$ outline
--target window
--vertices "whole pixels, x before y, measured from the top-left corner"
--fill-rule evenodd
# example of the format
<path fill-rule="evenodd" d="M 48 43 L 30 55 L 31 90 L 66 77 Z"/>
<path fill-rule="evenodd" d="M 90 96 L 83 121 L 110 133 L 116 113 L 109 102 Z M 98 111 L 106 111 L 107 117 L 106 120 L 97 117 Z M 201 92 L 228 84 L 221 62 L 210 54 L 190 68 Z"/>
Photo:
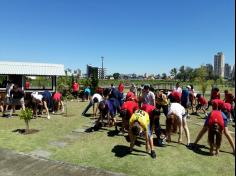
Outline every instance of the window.
<path fill-rule="evenodd" d="M 0 75 L 0 88 L 6 88 L 7 82 L 7 75 Z"/>
<path fill-rule="evenodd" d="M 25 76 L 24 79 L 24 89 L 27 90 L 34 90 L 34 89 L 38 90 L 42 90 L 46 89 L 51 90 L 53 89 L 53 77 L 51 76 Z"/>

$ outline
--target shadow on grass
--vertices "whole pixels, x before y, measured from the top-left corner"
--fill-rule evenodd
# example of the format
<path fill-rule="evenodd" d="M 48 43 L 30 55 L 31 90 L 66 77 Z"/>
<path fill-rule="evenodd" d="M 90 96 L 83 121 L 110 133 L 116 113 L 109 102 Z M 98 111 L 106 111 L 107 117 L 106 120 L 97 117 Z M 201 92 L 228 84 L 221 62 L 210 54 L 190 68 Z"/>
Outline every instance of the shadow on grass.
<path fill-rule="evenodd" d="M 120 145 L 116 145 L 112 150 L 113 153 L 115 153 L 115 156 L 120 158 L 124 157 L 128 155 L 144 156 L 147 156 L 143 154 L 135 154 L 130 152 L 130 148 L 128 146 Z M 134 149 L 132 150 L 139 153 L 144 153 L 146 154 L 146 152 L 140 150 Z"/>
<path fill-rule="evenodd" d="M 108 131 L 107 134 L 108 137 L 113 137 L 118 135 L 120 131 L 116 130 L 110 130 L 112 131 Z"/>
<path fill-rule="evenodd" d="M 26 135 L 29 134 L 33 134 L 39 132 L 39 130 L 35 129 L 29 129 L 28 133 L 27 131 L 26 133 L 26 129 L 18 129 L 11 131 L 14 132 Z"/>
<path fill-rule="evenodd" d="M 141 147 L 141 145 L 145 145 L 146 144 L 144 139 L 140 137 L 137 137 L 136 142 L 135 140 L 135 145 Z M 129 142 L 130 142 L 130 139 L 128 135 L 126 136 L 125 137 L 126 141 Z M 143 141 L 140 141 L 141 140 Z"/>
<path fill-rule="evenodd" d="M 202 155 L 208 156 L 212 156 L 209 151 L 210 149 L 211 148 L 204 146 L 206 145 L 192 144 L 193 143 L 189 144 L 192 146 L 190 147 L 186 147 L 188 148 L 194 152 L 195 153 Z M 219 151 L 222 153 L 232 154 L 235 155 L 233 153 L 221 150 Z M 202 150 L 202 149 L 206 149 L 207 151 Z"/>

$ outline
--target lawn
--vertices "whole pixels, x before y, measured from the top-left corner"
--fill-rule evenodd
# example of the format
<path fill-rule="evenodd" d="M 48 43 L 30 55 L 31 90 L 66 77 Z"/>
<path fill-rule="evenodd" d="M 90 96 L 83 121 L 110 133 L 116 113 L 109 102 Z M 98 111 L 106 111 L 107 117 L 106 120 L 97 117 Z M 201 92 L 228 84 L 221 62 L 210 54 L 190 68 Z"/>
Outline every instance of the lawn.
<path fill-rule="evenodd" d="M 27 153 L 32 153 L 38 150 L 50 152 L 49 159 L 62 161 L 80 165 L 94 167 L 116 172 L 124 173 L 128 175 L 204 175 L 235 175 L 235 157 L 232 153 L 232 150 L 226 138 L 224 136 L 221 148 L 220 156 L 214 157 L 208 155 L 209 151 L 206 136 L 198 143 L 205 146 L 197 153 L 186 148 L 185 145 L 177 144 L 177 135 L 174 135 L 173 142 L 169 143 L 166 147 L 154 147 L 157 154 L 157 159 L 153 160 L 149 155 L 144 152 L 145 150 L 144 140 L 139 139 L 139 145 L 135 147 L 135 151 L 131 154 L 127 154 L 129 144 L 126 139 L 127 133 L 125 136 L 119 135 L 113 135 L 114 128 L 104 128 L 98 131 L 89 133 L 79 131 L 91 127 L 94 120 L 92 117 L 81 117 L 81 113 L 88 102 L 67 102 L 68 112 L 67 117 L 64 115 L 52 115 L 50 120 L 46 119 L 46 115 L 40 118 L 31 120 L 29 127 L 40 131 L 36 133 L 27 135 L 23 135 L 12 131 L 18 129 L 26 128 L 24 122 L 17 117 L 8 119 L 4 118 L 0 118 L 0 147 L 11 149 L 15 151 Z M 192 116 L 188 121 L 191 137 L 191 141 L 195 140 L 197 134 L 201 128 L 204 121 L 201 117 Z M 231 122 L 229 129 L 235 139 L 234 129 Z M 164 127 L 165 116 L 161 116 L 161 123 Z M 183 143 L 187 142 L 183 137 Z"/>

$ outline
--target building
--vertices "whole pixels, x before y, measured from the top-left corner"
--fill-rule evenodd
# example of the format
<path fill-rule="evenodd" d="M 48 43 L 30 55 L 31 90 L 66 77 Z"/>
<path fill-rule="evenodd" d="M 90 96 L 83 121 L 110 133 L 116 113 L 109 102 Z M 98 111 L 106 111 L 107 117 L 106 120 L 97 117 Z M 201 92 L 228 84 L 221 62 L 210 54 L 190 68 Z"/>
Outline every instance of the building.
<path fill-rule="evenodd" d="M 13 82 L 11 83 L 16 84 L 26 92 L 41 91 L 47 90 L 53 92 L 55 92 L 56 88 L 56 81 L 58 76 L 62 76 L 65 75 L 64 65 L 58 64 L 33 63 L 23 62 L 8 62 L 0 61 L 0 92 L 5 92 L 6 90 L 6 85 L 8 81 Z"/>
<path fill-rule="evenodd" d="M 235 65 L 234 65 L 232 70 L 231 75 L 232 80 L 235 80 Z"/>
<path fill-rule="evenodd" d="M 224 77 L 224 56 L 222 52 L 218 52 L 215 56 L 214 54 L 214 74 L 215 76 Z"/>
<path fill-rule="evenodd" d="M 87 73 L 87 78 L 92 78 L 94 76 L 99 79 L 104 79 L 105 77 L 105 70 L 107 69 L 103 68 L 94 67 L 91 65 L 87 65 L 87 70 L 86 75 Z"/>
<path fill-rule="evenodd" d="M 227 62 L 224 67 L 224 78 L 228 79 L 231 78 L 231 67 Z"/>
<path fill-rule="evenodd" d="M 211 64 L 206 64 L 206 67 L 207 71 L 213 73 L 213 65 Z"/>

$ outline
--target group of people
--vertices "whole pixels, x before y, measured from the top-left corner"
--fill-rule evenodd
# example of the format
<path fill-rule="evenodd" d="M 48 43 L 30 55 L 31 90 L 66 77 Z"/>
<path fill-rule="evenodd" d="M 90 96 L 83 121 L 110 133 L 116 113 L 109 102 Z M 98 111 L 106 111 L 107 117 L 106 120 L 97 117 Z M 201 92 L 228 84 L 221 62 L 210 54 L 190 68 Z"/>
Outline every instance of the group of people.
<path fill-rule="evenodd" d="M 16 84 L 10 81 L 7 81 L 6 89 L 6 93 L 5 96 L 1 95 L 0 96 L 0 111 L 2 112 L 2 116 L 8 118 L 12 117 L 13 113 L 15 113 L 16 106 L 20 106 L 24 111 L 25 109 L 25 104 L 33 110 L 34 117 L 36 117 L 40 114 L 43 114 L 43 110 L 45 109 L 47 116 L 48 119 L 50 119 L 50 110 L 53 113 L 59 109 L 63 112 L 64 112 L 64 105 L 62 99 L 62 95 L 61 93 L 57 91 L 53 94 L 44 88 L 42 92 L 32 92 L 28 98 L 27 96 L 27 104 L 25 99 L 26 95 L 24 91 Z M 10 113 L 7 112 L 10 111 Z"/>
<path fill-rule="evenodd" d="M 115 126 L 116 130 L 118 125 L 115 115 L 119 114 L 122 119 L 122 124 L 120 130 L 123 133 L 127 132 L 130 139 L 130 152 L 132 152 L 137 136 L 144 136 L 146 143 L 146 151 L 150 154 L 152 158 L 156 158 L 156 154 L 153 145 L 153 134 L 155 133 L 157 137 L 158 145 L 163 145 L 165 141 L 170 142 L 171 140 L 171 135 L 178 132 L 178 142 L 182 143 L 182 134 L 184 130 L 186 138 L 186 146 L 190 148 L 196 147 L 198 142 L 208 130 L 208 141 L 210 145 L 210 153 L 213 155 L 214 146 L 216 151 L 215 154 L 218 154 L 223 132 L 225 134 L 234 152 L 235 148 L 234 142 L 227 128 L 227 122 L 232 118 L 228 117 L 234 112 L 233 104 L 235 100 L 232 94 L 230 94 L 226 89 L 225 94 L 225 101 L 215 97 L 215 88 L 212 89 L 212 93 L 209 103 L 204 96 L 195 92 L 192 85 L 190 85 L 182 89 L 178 82 L 175 87 L 171 92 L 167 93 L 162 90 L 156 91 L 149 85 L 145 85 L 142 87 L 137 89 L 134 84 L 132 86 L 124 97 L 124 85 L 121 83 L 116 89 L 112 84 L 110 88 L 105 88 L 101 94 L 97 93 L 93 95 L 88 105 L 81 115 L 85 115 L 89 108 L 93 106 L 93 113 L 95 117 L 98 113 L 96 112 L 99 110 L 99 116 L 94 127 L 98 128 L 104 125 L 104 119 L 107 119 L 108 126 Z M 190 134 L 186 119 L 189 117 L 188 109 L 192 109 L 192 113 L 197 115 L 199 110 L 203 110 L 206 119 L 203 128 L 199 133 L 194 143 L 190 143 Z M 166 128 L 162 129 L 160 125 L 160 116 L 162 111 L 166 118 Z M 206 113 L 208 104 L 212 104 L 212 110 L 210 113 Z M 196 105 L 196 109 L 194 112 L 194 105 Z M 232 106 L 227 107 L 228 103 Z M 231 97 L 232 101 L 228 102 Z M 217 140 L 214 140 L 215 135 Z"/>
<path fill-rule="evenodd" d="M 171 135 L 178 132 L 178 142 L 182 143 L 182 134 L 184 130 L 186 138 L 186 147 L 195 148 L 197 144 L 204 134 L 208 131 L 208 140 L 210 147 L 210 155 L 219 154 L 219 150 L 221 143 L 222 135 L 224 133 L 235 153 L 235 145 L 227 127 L 229 121 L 235 120 L 235 97 L 228 90 L 224 90 L 225 96 L 224 100 L 220 99 L 220 91 L 217 87 L 212 88 L 210 99 L 208 102 L 203 95 L 195 92 L 193 85 L 189 85 L 182 89 L 178 82 L 174 89 L 168 93 L 163 90 L 154 91 L 156 90 L 148 84 L 138 88 L 133 84 L 125 95 L 123 82 L 121 82 L 117 88 L 112 84 L 110 88 L 101 89 L 90 97 L 91 91 L 86 90 L 89 99 L 89 103 L 82 113 L 82 116 L 85 116 L 89 108 L 93 107 L 93 116 L 99 116 L 93 129 L 97 129 L 105 124 L 103 119 L 106 119 L 109 127 L 115 126 L 115 129 L 123 133 L 128 133 L 130 141 L 130 152 L 132 152 L 135 142 L 138 136 L 144 136 L 146 143 L 146 152 L 150 154 L 152 158 L 156 158 L 153 142 L 153 134 L 156 134 L 158 145 L 162 146 L 167 142 L 171 142 Z M 48 119 L 50 119 L 50 109 L 53 113 L 57 110 L 65 111 L 61 93 L 57 91 L 53 94 L 46 89 L 42 92 L 31 92 L 29 105 L 32 109 L 35 117 L 45 109 Z M 6 97 L 0 96 L 0 109 L 4 116 L 9 107 L 11 107 L 11 113 L 6 117 L 10 117 L 15 110 L 15 106 L 20 105 L 23 110 L 25 109 L 25 93 L 18 85 L 8 81 L 6 88 Z M 189 109 L 192 109 L 192 114 L 198 115 L 198 111 L 202 110 L 206 119 L 203 127 L 197 136 L 195 142 L 190 144 L 190 134 L 186 119 L 190 116 Z M 165 116 L 166 128 L 162 130 L 160 123 L 160 116 L 162 112 Z M 72 85 L 73 90 L 73 94 L 76 98 L 79 90 L 79 85 L 74 81 Z M 122 119 L 121 128 L 118 130 L 117 115 L 118 113 Z M 212 111 L 207 113 L 209 106 L 212 106 Z"/>

